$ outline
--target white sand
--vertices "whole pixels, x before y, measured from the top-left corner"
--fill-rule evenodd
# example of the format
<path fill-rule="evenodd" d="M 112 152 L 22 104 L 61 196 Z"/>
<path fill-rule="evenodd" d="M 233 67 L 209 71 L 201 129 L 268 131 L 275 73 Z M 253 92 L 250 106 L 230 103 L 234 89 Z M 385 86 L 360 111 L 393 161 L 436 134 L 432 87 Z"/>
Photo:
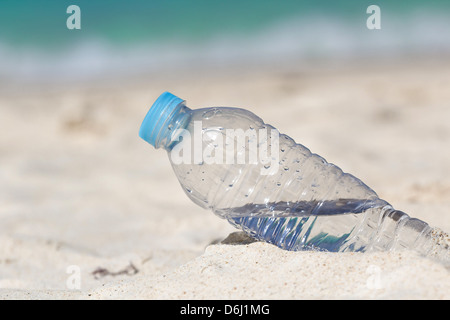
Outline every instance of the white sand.
<path fill-rule="evenodd" d="M 446 231 L 450 231 L 450 79 L 450 64 L 437 61 L 409 62 L 393 65 L 308 68 L 289 70 L 250 70 L 246 72 L 202 72 L 186 75 L 142 78 L 98 84 L 50 87 L 3 87 L 0 96 L 0 239 L 0 297 L 55 299 L 73 298 L 228 299 L 279 299 L 324 298 L 450 299 L 450 272 L 441 264 L 410 252 L 361 254 L 345 254 L 308 252 L 288 252 L 264 243 L 241 245 L 209 245 L 235 231 L 227 222 L 196 206 L 184 195 L 173 173 L 164 151 L 155 149 L 138 138 L 139 126 L 150 105 L 161 92 L 168 90 L 186 99 L 190 107 L 221 105 L 245 107 L 317 153 L 364 181 L 395 207 Z"/>

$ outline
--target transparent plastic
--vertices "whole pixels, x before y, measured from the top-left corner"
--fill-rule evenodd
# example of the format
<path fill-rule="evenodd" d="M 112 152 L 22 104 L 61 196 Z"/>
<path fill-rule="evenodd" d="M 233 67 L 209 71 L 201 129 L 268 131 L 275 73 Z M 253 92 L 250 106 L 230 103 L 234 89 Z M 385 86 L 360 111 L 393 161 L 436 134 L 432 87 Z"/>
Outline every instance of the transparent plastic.
<path fill-rule="evenodd" d="M 174 171 L 183 189 L 190 199 L 201 207 L 208 209 L 256 239 L 268 242 L 287 250 L 315 250 L 337 252 L 355 251 L 360 252 L 396 250 L 405 248 L 415 250 L 425 255 L 433 255 L 449 262 L 449 249 L 444 245 L 434 245 L 433 230 L 426 222 L 410 217 L 406 213 L 396 210 L 359 179 L 337 167 L 277 130 L 249 111 L 237 108 L 219 107 L 190 110 L 183 101 L 170 116 L 154 121 L 166 121 L 166 126 L 156 134 L 158 138 L 155 146 L 166 149 Z"/>

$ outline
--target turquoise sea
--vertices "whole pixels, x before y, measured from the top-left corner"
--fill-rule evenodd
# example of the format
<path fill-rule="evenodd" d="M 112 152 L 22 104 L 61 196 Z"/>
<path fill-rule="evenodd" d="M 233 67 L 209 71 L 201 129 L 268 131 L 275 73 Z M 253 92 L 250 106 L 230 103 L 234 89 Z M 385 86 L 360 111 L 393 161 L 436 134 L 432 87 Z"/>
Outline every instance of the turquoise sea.
<path fill-rule="evenodd" d="M 110 0 L 0 0 L 0 77 L 27 80 L 89 78 L 106 74 L 148 72 L 162 68 L 223 67 L 242 64 L 271 64 L 280 61 L 299 61 L 311 59 L 341 59 L 391 57 L 418 55 L 447 56 L 450 52 L 450 0 L 419 1 L 415 0 L 368 1 L 364 0 L 283 1 L 243 0 L 238 1 L 192 0 L 145 1 L 141 0 L 118 1 Z M 65 24 L 70 15 L 66 11 L 69 5 L 78 5 L 81 11 L 80 30 L 69 30 Z M 365 24 L 370 15 L 365 10 L 372 4 L 380 6 L 380 30 L 369 30 Z"/>

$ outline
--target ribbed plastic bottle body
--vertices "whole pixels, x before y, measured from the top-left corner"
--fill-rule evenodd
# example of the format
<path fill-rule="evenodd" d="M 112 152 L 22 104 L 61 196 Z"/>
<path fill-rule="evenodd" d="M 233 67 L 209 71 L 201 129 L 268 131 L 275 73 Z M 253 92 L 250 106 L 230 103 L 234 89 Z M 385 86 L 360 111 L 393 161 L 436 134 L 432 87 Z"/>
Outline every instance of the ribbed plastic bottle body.
<path fill-rule="evenodd" d="M 387 250 L 402 248 L 410 248 L 450 264 L 450 236 L 418 219 L 411 218 L 405 213 L 395 210 L 385 201 L 378 198 L 374 191 L 352 175 L 344 173 L 340 169 L 279 132 L 252 113 L 243 109 L 231 108 L 213 108 L 192 110 L 186 107 L 185 101 L 166 91 L 155 101 L 145 117 L 139 131 L 139 136 L 157 149 L 161 147 L 167 150 L 175 173 L 187 195 L 197 204 L 212 211 L 255 238 L 269 242 L 288 250 L 314 249 L 332 251 L 354 251 Z"/>
<path fill-rule="evenodd" d="M 209 108 L 190 111 L 190 119 L 182 139 L 177 139 L 168 152 L 175 172 L 186 194 L 197 204 L 212 211 L 252 236 L 288 250 L 316 249 L 330 251 L 366 251 L 370 249 L 385 250 L 391 248 L 397 231 L 397 221 L 386 219 L 393 210 L 387 202 L 378 198 L 375 192 L 358 179 L 326 161 L 289 137 L 282 134 L 249 111 L 235 108 Z M 383 224 L 390 226 L 393 222 L 393 229 L 382 236 L 379 231 Z M 402 219 L 410 219 L 406 214 L 402 214 Z"/>

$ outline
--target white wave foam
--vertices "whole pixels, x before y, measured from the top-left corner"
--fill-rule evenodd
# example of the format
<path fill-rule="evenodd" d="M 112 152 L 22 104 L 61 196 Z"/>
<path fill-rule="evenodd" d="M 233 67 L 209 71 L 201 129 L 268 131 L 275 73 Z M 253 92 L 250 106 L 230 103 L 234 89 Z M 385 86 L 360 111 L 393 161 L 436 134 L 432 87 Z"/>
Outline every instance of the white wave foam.
<path fill-rule="evenodd" d="M 162 69 L 204 67 L 227 67 L 231 65 L 271 63 L 282 61 L 300 61 L 318 57 L 324 59 L 350 59 L 360 57 L 399 56 L 407 54 L 450 54 L 450 18 L 442 14 L 419 12 L 400 19 L 382 15 L 382 30 L 367 30 L 364 15 L 360 21 L 348 21 L 325 16 L 319 17 L 299 18 L 280 22 L 256 33 L 241 35 L 219 35 L 201 43 L 186 43 L 186 41 L 134 45 L 130 47 L 119 47 L 98 39 L 90 39 L 67 48 L 51 52 L 36 48 L 19 49 L 0 44 L 0 78 L 27 81 L 62 81 L 91 79 L 97 77 L 107 77 L 146 72 L 156 72 Z"/>

